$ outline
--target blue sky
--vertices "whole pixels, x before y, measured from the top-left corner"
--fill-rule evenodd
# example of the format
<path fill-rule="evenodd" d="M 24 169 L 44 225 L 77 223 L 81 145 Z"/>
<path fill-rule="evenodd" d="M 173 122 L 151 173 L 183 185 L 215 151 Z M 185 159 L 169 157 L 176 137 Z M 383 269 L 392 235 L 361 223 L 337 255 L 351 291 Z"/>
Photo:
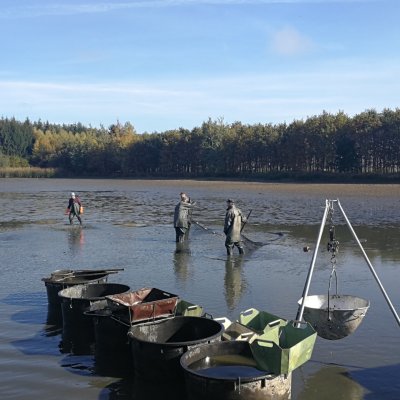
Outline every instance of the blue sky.
<path fill-rule="evenodd" d="M 178 0 L 121 0 L 113 1 L 91 0 L 0 0 L 0 117 L 48 121 L 55 123 L 82 123 L 87 125 L 107 127 L 117 121 L 132 123 L 138 132 L 160 132 L 181 127 L 191 129 L 210 119 L 222 119 L 227 123 L 239 121 L 245 124 L 290 122 L 321 114 L 323 110 L 334 113 L 342 110 L 350 116 L 369 109 L 398 108 L 400 104 L 400 0 Z"/>

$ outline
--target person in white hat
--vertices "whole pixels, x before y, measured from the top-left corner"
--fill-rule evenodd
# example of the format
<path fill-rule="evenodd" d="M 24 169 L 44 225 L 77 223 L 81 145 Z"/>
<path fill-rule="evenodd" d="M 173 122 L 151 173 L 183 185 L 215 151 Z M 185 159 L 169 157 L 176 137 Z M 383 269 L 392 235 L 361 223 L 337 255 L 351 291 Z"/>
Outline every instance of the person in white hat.
<path fill-rule="evenodd" d="M 225 245 L 228 255 L 232 255 L 234 246 L 238 248 L 240 254 L 244 254 L 243 244 L 241 240 L 241 235 L 242 223 L 246 223 L 246 217 L 242 213 L 240 209 L 236 207 L 232 199 L 227 199 L 227 207 L 224 225 L 224 232 L 226 236 Z"/>
<path fill-rule="evenodd" d="M 71 224 L 73 224 L 73 218 L 76 216 L 81 226 L 82 224 L 82 220 L 81 216 L 83 208 L 81 201 L 78 196 L 76 196 L 74 192 L 71 192 L 68 205 L 66 212 L 67 215 L 68 213 L 70 225 Z"/>

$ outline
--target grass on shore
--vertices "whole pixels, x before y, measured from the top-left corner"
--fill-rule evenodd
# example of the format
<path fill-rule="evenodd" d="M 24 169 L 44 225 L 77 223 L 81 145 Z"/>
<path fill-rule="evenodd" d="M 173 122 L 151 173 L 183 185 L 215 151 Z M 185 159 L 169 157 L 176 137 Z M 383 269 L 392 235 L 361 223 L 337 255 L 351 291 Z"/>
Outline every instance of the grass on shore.
<path fill-rule="evenodd" d="M 27 167 L 2 167 L 0 170 L 0 178 L 52 178 L 57 176 L 57 169 L 51 168 Z"/>
<path fill-rule="evenodd" d="M 381 183 L 396 184 L 400 183 L 400 174 L 380 174 L 366 173 L 362 174 L 344 173 L 307 173 L 285 172 L 277 172 L 275 173 L 257 174 L 229 176 L 223 175 L 196 177 L 186 175 L 160 176 L 115 176 L 102 176 L 81 174 L 78 178 L 94 178 L 111 179 L 115 178 L 136 179 L 196 179 L 246 181 L 250 180 L 258 182 L 277 182 L 310 183 Z M 71 178 L 78 177 L 59 168 L 45 168 L 25 166 L 17 167 L 0 167 L 0 178 Z"/>

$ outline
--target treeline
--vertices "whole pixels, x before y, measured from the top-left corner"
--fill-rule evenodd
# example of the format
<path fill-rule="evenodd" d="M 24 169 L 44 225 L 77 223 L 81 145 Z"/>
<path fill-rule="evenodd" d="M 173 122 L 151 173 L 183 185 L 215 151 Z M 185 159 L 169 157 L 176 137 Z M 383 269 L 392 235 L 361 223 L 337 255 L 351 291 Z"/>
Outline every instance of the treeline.
<path fill-rule="evenodd" d="M 329 174 L 353 174 L 357 175 L 374 174 L 382 176 L 400 173 L 400 109 L 379 111 L 369 110 L 351 117 L 342 112 L 332 114 L 327 112 L 302 120 L 296 120 L 291 123 L 246 125 L 239 122 L 227 124 L 221 119 L 214 121 L 210 119 L 198 127 L 189 130 L 181 128 L 171 131 L 138 134 L 130 123 L 116 123 L 107 128 L 86 127 L 81 124 L 65 125 L 26 121 L 22 122 L 6 118 L 0 119 L 0 167 L 28 166 L 55 169 L 65 176 L 140 177 L 262 177 Z"/>

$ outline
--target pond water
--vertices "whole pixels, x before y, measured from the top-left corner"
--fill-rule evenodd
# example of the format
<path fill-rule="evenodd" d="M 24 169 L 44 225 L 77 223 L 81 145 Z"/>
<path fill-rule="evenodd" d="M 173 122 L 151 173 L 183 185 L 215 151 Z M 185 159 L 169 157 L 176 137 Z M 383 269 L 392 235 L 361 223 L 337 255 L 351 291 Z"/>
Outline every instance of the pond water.
<path fill-rule="evenodd" d="M 2 399 L 136 399 L 165 398 L 165 386 L 136 385 L 132 377 L 96 374 L 93 355 L 75 355 L 62 351 L 60 328 L 47 324 L 47 299 L 45 286 L 41 279 L 57 269 L 98 269 L 121 268 L 125 270 L 109 276 L 109 282 L 128 284 L 134 290 L 144 287 L 157 287 L 200 305 L 214 317 L 238 318 L 240 312 L 253 307 L 289 319 L 295 318 L 312 257 L 327 199 L 339 199 L 341 204 L 395 308 L 400 309 L 400 292 L 398 288 L 400 277 L 400 222 L 399 185 L 274 184 L 268 183 L 201 181 L 26 179 L 1 179 L 0 184 L 0 245 L 2 282 L 0 288 L 0 386 Z M 339 293 L 369 299 L 371 305 L 360 327 L 351 336 L 334 341 L 317 338 L 311 360 L 293 373 L 292 400 L 343 399 L 387 400 L 400 398 L 400 332 L 399 327 L 356 242 L 351 235 L 339 208 L 335 208 L 332 219 L 340 245 L 336 260 Z M 227 197 L 235 199 L 238 207 L 246 214 L 253 210 L 244 231 L 249 240 L 266 244 L 241 256 L 226 257 L 222 232 Z M 192 218 L 201 225 L 193 224 L 187 243 L 177 248 L 172 221 L 174 207 L 182 190 L 197 202 Z M 309 294 L 327 294 L 332 264 L 326 245 L 330 237 L 325 229 L 316 261 Z M 70 226 L 64 214 L 70 191 L 77 192 L 84 204 L 83 227 Z M 312 251 L 302 251 L 307 245 Z"/>

